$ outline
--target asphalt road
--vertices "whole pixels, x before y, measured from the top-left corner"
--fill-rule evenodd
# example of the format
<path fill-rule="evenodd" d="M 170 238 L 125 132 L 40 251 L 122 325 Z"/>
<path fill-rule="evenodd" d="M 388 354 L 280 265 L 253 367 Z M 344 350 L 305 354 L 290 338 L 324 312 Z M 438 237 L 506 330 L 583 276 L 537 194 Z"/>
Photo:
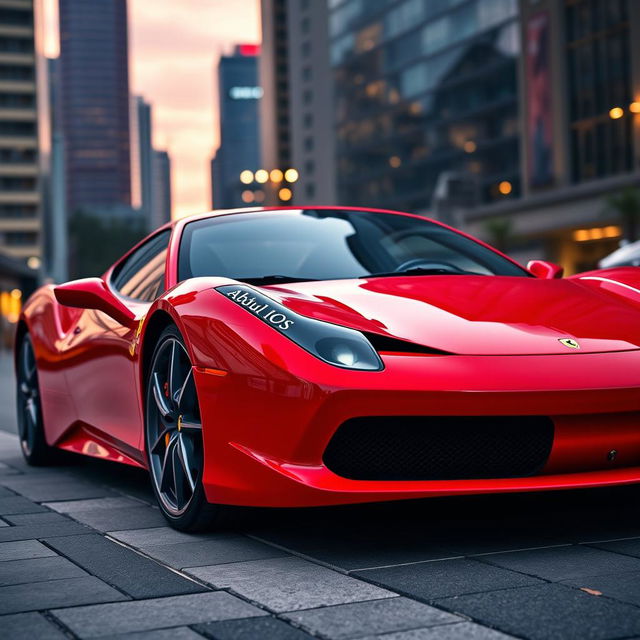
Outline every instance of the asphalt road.
<path fill-rule="evenodd" d="M 583 640 L 640 638 L 640 487 L 508 496 L 483 496 L 325 509 L 241 511 L 234 530 L 190 536 L 167 528 L 153 501 L 144 472 L 90 459 L 66 466 L 35 469 L 25 467 L 18 450 L 9 404 L 3 408 L 0 438 L 0 638 L 74 638 L 232 639 L 379 638 L 387 640 L 452 639 L 557 638 Z M 13 401 L 9 361 L 0 357 L 0 391 L 3 403 Z"/>

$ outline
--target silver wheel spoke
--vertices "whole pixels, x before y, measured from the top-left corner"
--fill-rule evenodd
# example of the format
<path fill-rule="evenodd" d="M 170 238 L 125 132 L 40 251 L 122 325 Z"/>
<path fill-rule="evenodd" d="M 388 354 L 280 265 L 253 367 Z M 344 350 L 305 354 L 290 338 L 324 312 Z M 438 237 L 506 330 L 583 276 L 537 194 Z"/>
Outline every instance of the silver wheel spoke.
<path fill-rule="evenodd" d="M 170 440 L 166 447 L 161 469 L 160 474 L 160 491 L 165 491 L 172 485 L 172 463 L 173 451 L 175 447 L 175 436 L 170 439 Z"/>
<path fill-rule="evenodd" d="M 153 444 L 150 449 L 151 453 L 158 453 L 162 445 L 165 443 L 166 435 L 170 433 L 170 429 L 164 427 L 164 429 Z"/>
<path fill-rule="evenodd" d="M 188 373 L 182 385 L 179 390 L 175 399 L 177 405 L 179 409 L 181 409 L 184 397 L 185 392 L 189 383 L 193 381 L 193 370 L 190 368 Z"/>
<path fill-rule="evenodd" d="M 178 439 L 178 452 L 182 468 L 186 479 L 190 488 L 192 495 L 195 490 L 196 486 L 189 463 L 189 457 L 185 445 L 184 438 L 180 435 Z"/>
<path fill-rule="evenodd" d="M 156 404 L 160 413 L 163 418 L 165 418 L 171 414 L 171 410 L 168 403 L 163 390 L 158 373 L 153 373 L 153 393 Z"/>
<path fill-rule="evenodd" d="M 185 475 L 182 469 L 182 465 L 180 460 L 179 445 L 177 444 L 173 447 L 172 458 L 173 482 L 174 493 L 178 509 L 181 509 L 185 505 L 184 494 L 184 481 Z"/>
<path fill-rule="evenodd" d="M 186 431 L 201 431 L 203 426 L 199 422 L 182 419 L 181 422 L 181 430 Z"/>
<path fill-rule="evenodd" d="M 178 342 L 173 339 L 171 347 L 171 352 L 169 360 L 168 382 L 169 396 L 173 401 L 179 388 L 180 372 L 180 365 L 179 361 L 180 359 L 178 351 Z"/>

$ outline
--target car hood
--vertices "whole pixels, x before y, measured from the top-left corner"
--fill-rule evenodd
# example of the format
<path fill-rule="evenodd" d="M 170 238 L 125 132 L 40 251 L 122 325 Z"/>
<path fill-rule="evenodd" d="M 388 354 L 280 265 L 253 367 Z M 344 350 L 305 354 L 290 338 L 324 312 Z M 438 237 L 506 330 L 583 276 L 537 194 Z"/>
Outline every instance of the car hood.
<path fill-rule="evenodd" d="M 368 332 L 378 333 L 455 354 L 479 355 L 572 354 L 629 350 L 640 348 L 640 312 L 621 298 L 601 293 L 578 280 L 545 280 L 523 277 L 457 275 L 453 276 L 410 276 L 297 283 L 261 287 L 262 291 L 293 311 L 306 316 Z M 573 348 L 560 341 L 567 339 L 578 341 L 579 348 Z"/>

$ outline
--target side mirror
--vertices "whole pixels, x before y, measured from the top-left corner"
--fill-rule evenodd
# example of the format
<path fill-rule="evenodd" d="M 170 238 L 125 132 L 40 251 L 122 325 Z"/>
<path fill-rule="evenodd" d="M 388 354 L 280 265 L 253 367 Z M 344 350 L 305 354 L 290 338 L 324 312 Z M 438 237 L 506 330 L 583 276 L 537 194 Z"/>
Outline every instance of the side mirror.
<path fill-rule="evenodd" d="M 532 273 L 536 277 L 542 279 L 553 279 L 562 278 L 564 271 L 563 267 L 560 266 L 551 262 L 540 260 L 532 260 L 528 262 L 527 267 L 528 271 Z"/>
<path fill-rule="evenodd" d="M 111 292 L 104 281 L 99 278 L 86 278 L 59 285 L 54 287 L 54 294 L 57 301 L 62 305 L 76 308 L 100 310 L 121 324 L 130 328 L 135 327 L 136 323 L 135 315 Z"/>

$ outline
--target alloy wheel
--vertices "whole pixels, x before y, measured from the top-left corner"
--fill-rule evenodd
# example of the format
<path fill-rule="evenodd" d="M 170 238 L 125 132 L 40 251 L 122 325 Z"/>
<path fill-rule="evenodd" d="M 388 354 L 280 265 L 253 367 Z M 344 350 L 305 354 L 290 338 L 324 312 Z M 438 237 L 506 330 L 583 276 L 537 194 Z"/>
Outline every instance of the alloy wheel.
<path fill-rule="evenodd" d="M 147 444 L 152 478 L 160 501 L 169 514 L 177 517 L 184 513 L 193 499 L 203 469 L 202 428 L 191 362 L 183 344 L 176 337 L 168 337 L 156 352 L 151 369 L 147 397 Z"/>

